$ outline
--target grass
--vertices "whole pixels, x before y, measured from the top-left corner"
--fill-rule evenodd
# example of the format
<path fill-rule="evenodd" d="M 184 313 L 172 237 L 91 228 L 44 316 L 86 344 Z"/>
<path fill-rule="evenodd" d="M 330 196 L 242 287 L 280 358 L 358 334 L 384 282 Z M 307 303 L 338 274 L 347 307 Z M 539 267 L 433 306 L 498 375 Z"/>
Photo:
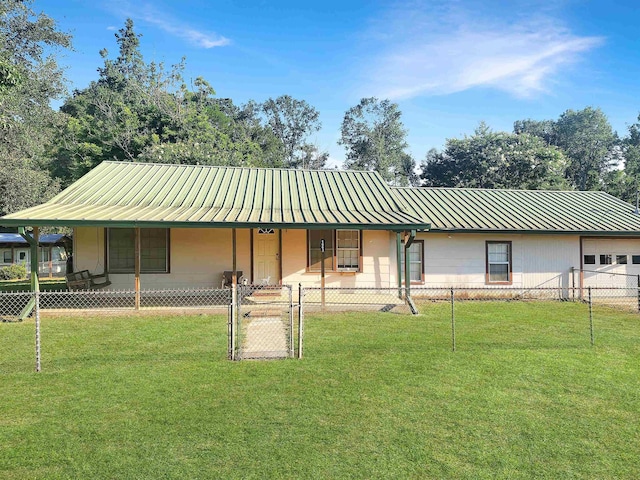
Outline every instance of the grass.
<path fill-rule="evenodd" d="M 44 318 L 42 326 L 43 372 L 33 373 L 33 322 L 0 324 L 0 397 L 4 403 L 0 417 L 0 478 L 565 478 L 640 478 L 640 316 L 598 309 L 595 316 L 596 346 L 590 348 L 588 317 L 584 305 L 565 303 L 488 303 L 460 303 L 456 308 L 457 352 L 450 352 L 450 321 L 446 304 L 428 304 L 417 317 L 378 313 L 360 313 L 307 318 L 303 361 L 226 362 L 226 318 L 219 316 L 88 318 Z"/>
<path fill-rule="evenodd" d="M 0 292 L 27 292 L 31 291 L 31 287 L 30 280 L 26 279 L 22 279 L 20 280 L 8 280 L 0 281 Z M 40 278 L 39 281 L 40 287 L 40 291 L 52 291 L 67 290 L 66 282 L 64 278 L 55 278 L 51 279 L 47 278 Z"/>

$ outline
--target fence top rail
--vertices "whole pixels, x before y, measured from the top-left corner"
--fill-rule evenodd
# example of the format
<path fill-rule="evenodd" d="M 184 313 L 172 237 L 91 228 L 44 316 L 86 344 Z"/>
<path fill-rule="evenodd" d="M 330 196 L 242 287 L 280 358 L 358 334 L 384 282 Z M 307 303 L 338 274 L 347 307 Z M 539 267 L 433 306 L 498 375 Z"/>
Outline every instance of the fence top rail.
<path fill-rule="evenodd" d="M 576 271 L 579 271 L 589 273 L 593 273 L 607 275 L 623 276 L 636 278 L 640 277 L 640 275 L 635 274 L 621 273 L 617 272 L 601 271 L 596 270 L 584 269 L 575 268 Z"/>

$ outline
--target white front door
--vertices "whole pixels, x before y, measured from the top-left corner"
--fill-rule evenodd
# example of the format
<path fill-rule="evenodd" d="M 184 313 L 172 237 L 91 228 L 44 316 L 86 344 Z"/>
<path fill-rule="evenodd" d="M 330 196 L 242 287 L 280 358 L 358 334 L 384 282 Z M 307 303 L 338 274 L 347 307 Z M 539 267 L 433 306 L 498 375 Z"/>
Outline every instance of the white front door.
<path fill-rule="evenodd" d="M 19 248 L 15 249 L 15 255 L 14 259 L 15 263 L 22 264 L 26 266 L 28 270 L 29 269 L 30 263 L 30 250 L 28 249 Z"/>
<path fill-rule="evenodd" d="M 278 231 L 273 229 L 254 229 L 254 262 L 253 283 L 260 285 L 279 285 L 279 250 Z"/>

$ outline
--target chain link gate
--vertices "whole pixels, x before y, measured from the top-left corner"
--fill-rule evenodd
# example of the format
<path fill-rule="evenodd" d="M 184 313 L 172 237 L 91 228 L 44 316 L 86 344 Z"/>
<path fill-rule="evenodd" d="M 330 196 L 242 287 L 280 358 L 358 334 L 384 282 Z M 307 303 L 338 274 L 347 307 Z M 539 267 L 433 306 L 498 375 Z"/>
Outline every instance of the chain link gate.
<path fill-rule="evenodd" d="M 230 353 L 229 357 L 233 360 L 293 358 L 295 353 L 294 342 L 294 308 L 292 287 L 287 285 L 283 286 L 251 285 L 237 285 L 237 299 L 232 306 L 231 319 L 229 331 L 230 337 Z"/>

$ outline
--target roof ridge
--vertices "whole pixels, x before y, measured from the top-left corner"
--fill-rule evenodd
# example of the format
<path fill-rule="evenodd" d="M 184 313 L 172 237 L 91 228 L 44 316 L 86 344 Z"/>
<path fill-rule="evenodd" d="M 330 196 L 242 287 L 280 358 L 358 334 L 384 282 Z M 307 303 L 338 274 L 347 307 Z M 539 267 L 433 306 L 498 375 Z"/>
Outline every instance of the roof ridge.
<path fill-rule="evenodd" d="M 613 196 L 601 190 L 564 190 L 542 189 L 527 189 L 505 188 L 491 188 L 469 187 L 444 187 L 422 186 L 417 187 L 409 186 L 390 186 L 391 189 L 414 190 L 444 190 L 467 191 L 498 191 L 521 192 L 569 193 L 590 194 L 605 194 L 611 196 Z"/>
<path fill-rule="evenodd" d="M 294 168 L 280 167 L 261 167 L 247 166 L 225 165 L 182 164 L 165 163 L 149 162 L 121 161 L 115 160 L 105 160 L 97 166 L 107 163 L 117 165 L 146 165 L 153 166 L 176 167 L 193 167 L 216 168 L 240 169 L 274 171 L 287 171 L 310 172 L 335 172 L 339 173 L 346 172 L 363 173 L 372 174 L 379 176 L 378 172 L 367 170 L 341 169 L 337 168 L 319 169 Z"/>

